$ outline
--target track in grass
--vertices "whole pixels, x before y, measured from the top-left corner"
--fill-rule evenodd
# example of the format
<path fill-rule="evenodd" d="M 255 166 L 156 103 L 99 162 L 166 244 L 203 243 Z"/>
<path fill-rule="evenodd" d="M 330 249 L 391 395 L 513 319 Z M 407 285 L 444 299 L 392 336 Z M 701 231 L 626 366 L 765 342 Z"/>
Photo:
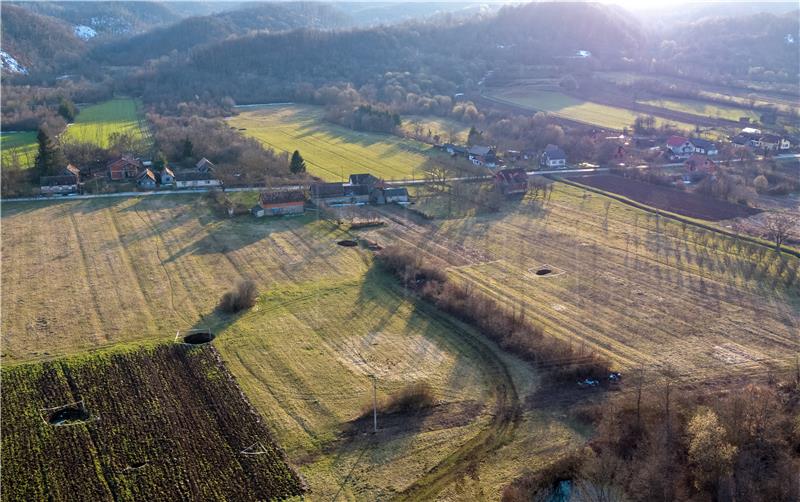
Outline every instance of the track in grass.
<path fill-rule="evenodd" d="M 304 491 L 298 475 L 291 470 L 267 428 L 245 398 L 212 347 L 166 346 L 132 352 L 108 353 L 52 362 L 27 364 L 3 369 L 2 470 L 3 500 L 167 500 L 190 499 L 269 500 L 299 495 Z"/>
<path fill-rule="evenodd" d="M 298 149 L 306 161 L 310 173 L 329 181 L 346 180 L 351 173 L 370 173 L 385 179 L 408 179 L 424 175 L 419 170 L 428 159 L 440 152 L 433 152 L 431 147 L 419 142 L 387 134 L 359 132 L 324 121 L 321 107 L 296 105 L 266 107 L 241 111 L 239 115 L 228 120 L 231 125 L 240 129 L 242 133 L 255 138 L 268 147 L 288 153 Z"/>

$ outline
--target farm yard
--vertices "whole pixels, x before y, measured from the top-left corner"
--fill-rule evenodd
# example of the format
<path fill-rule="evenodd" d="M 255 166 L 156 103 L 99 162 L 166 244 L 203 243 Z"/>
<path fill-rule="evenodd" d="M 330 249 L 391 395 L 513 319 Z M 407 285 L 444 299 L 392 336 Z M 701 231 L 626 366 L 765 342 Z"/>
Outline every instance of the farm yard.
<path fill-rule="evenodd" d="M 679 190 L 674 188 L 609 174 L 589 175 L 572 176 L 568 178 L 579 183 L 612 193 L 618 194 L 633 200 L 658 209 L 693 218 L 712 221 L 726 220 L 741 217 L 751 216 L 760 212 L 758 209 L 713 198 L 699 194 Z"/>
<path fill-rule="evenodd" d="M 268 430 L 239 390 L 213 348 L 170 345 L 148 350 L 115 352 L 39 364 L 25 364 L 3 369 L 2 474 L 3 500 L 175 500 L 190 494 L 199 499 L 276 499 L 302 494 L 302 482 L 286 463 Z"/>
<path fill-rule="evenodd" d="M 189 329 L 200 328 L 215 333 L 214 348 L 310 490 L 311 500 L 388 498 L 393 496 L 497 499 L 505 484 L 526 469 L 548 463 L 557 453 L 582 444 L 588 431 L 565 418 L 560 396 L 542 395 L 539 374 L 470 328 L 416 298 L 373 264 L 372 251 L 335 245 L 340 239 L 372 239 L 383 245 L 406 243 L 442 265 L 454 280 L 467 282 L 510 308 L 521 309 L 551 335 L 608 356 L 623 373 L 643 364 L 655 379 L 667 368 L 686 383 L 765 374 L 791 366 L 800 347 L 796 258 L 661 217 L 557 181 L 548 200 L 505 202 L 498 213 L 473 212 L 445 219 L 424 220 L 400 208 L 361 209 L 384 219 L 386 226 L 348 232 L 315 214 L 271 220 L 217 217 L 205 197 L 196 195 L 2 205 L 2 272 L 7 282 L 19 285 L 3 294 L 3 371 L 33 372 L 73 365 L 51 359 L 114 345 L 125 350 L 159 351 Z M 373 374 L 379 399 L 422 381 L 432 388 L 436 405 L 412 415 L 380 414 L 378 435 L 371 435 L 370 408 Z M 254 307 L 242 314 L 224 314 L 215 308 L 221 295 L 241 279 L 254 279 L 261 294 Z M 30 409 L 61 405 L 49 400 Z M 33 279 L 47 276 L 47 289 Z M 429 206 L 443 208 L 446 204 L 432 200 Z"/>
<path fill-rule="evenodd" d="M 227 120 L 231 125 L 239 129 L 244 134 L 255 138 L 263 144 L 279 152 L 289 152 L 299 150 L 306 162 L 309 173 L 328 181 L 340 181 L 352 173 L 370 173 L 386 180 L 418 178 L 422 177 L 421 167 L 436 153 L 430 146 L 420 142 L 391 135 L 356 131 L 323 120 L 323 110 L 319 107 L 300 105 L 278 105 L 255 108 L 250 108 Z"/>
<path fill-rule="evenodd" d="M 146 128 L 142 124 L 142 118 L 137 108 L 137 102 L 132 99 L 115 99 L 82 108 L 76 118 L 74 124 L 70 124 L 61 140 L 66 142 L 70 141 L 92 143 L 106 149 L 110 144 L 109 140 L 112 134 L 128 134 L 137 140 L 145 139 L 149 136 Z"/>
<path fill-rule="evenodd" d="M 15 166 L 25 169 L 33 166 L 35 162 L 37 151 L 37 142 L 36 138 L 37 134 L 35 131 L 24 131 L 22 132 L 4 132 L 0 134 L 0 150 L 2 150 L 2 164 L 3 168 L 11 168 Z"/>
<path fill-rule="evenodd" d="M 602 104 L 575 98 L 559 92 L 538 89 L 534 86 L 518 85 L 514 85 L 506 87 L 491 89 L 486 93 L 488 98 L 518 106 L 533 111 L 543 111 L 568 120 L 615 130 L 620 130 L 631 127 L 637 117 L 643 114 L 624 108 Z M 695 128 L 692 124 L 655 117 L 657 126 L 664 124 L 669 124 L 679 129 L 690 131 Z"/>

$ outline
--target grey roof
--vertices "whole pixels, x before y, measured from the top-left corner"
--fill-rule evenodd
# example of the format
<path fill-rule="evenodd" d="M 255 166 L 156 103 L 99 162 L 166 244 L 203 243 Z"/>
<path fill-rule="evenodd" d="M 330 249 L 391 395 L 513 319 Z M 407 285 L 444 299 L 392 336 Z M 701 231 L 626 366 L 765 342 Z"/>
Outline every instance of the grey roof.
<path fill-rule="evenodd" d="M 715 149 L 716 145 L 712 142 L 701 138 L 691 138 L 690 140 L 692 144 L 696 147 L 702 148 L 703 150 Z"/>
<path fill-rule="evenodd" d="M 305 201 L 305 194 L 300 190 L 275 190 L 273 191 L 265 191 L 260 194 L 260 202 L 262 205 L 275 204 L 294 202 L 301 202 Z"/>
<path fill-rule="evenodd" d="M 545 150 L 544 155 L 546 155 L 549 160 L 553 160 L 566 159 L 566 155 L 564 151 L 559 147 L 555 145 L 548 144 Z"/>
<path fill-rule="evenodd" d="M 386 188 L 384 191 L 384 195 L 387 197 L 408 196 L 408 190 L 404 187 L 396 187 L 392 188 Z"/>
<path fill-rule="evenodd" d="M 484 146 L 476 145 L 469 148 L 468 153 L 474 155 L 485 156 L 489 154 L 493 149 L 488 146 Z"/>
<path fill-rule="evenodd" d="M 75 176 L 70 174 L 70 175 L 45 176 L 40 178 L 40 186 L 64 186 L 75 185 L 77 184 L 77 180 Z"/>

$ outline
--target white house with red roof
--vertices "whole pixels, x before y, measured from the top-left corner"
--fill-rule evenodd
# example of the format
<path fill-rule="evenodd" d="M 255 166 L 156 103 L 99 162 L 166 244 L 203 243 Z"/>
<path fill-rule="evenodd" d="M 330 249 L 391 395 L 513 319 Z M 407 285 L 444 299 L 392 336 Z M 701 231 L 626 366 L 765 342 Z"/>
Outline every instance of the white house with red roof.
<path fill-rule="evenodd" d="M 683 158 L 686 158 L 695 152 L 695 146 L 690 139 L 682 136 L 673 135 L 667 139 L 666 144 L 667 149 L 675 156 Z"/>

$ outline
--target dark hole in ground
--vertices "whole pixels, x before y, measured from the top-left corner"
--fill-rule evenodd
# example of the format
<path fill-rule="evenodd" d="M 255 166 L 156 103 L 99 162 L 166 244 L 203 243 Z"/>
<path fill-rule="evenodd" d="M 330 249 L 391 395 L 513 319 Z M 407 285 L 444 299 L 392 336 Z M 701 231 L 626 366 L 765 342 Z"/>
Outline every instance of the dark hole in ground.
<path fill-rule="evenodd" d="M 542 268 L 535 271 L 536 275 L 541 276 L 547 275 L 553 272 L 551 271 L 553 270 L 546 268 Z"/>
<path fill-rule="evenodd" d="M 88 420 L 89 418 L 89 413 L 81 407 L 75 406 L 70 406 L 54 412 L 49 416 L 48 421 L 49 425 L 61 425 Z"/>
<path fill-rule="evenodd" d="M 337 242 L 338 245 L 346 247 L 354 247 L 358 245 L 357 241 L 353 240 L 342 240 Z"/>
<path fill-rule="evenodd" d="M 212 341 L 216 336 L 209 332 L 196 332 L 184 336 L 183 341 L 184 343 L 193 344 L 204 344 Z"/>
<path fill-rule="evenodd" d="M 134 469 L 138 469 L 146 465 L 148 463 L 144 461 L 140 461 L 142 462 L 133 462 L 129 464 L 129 468 Z"/>

